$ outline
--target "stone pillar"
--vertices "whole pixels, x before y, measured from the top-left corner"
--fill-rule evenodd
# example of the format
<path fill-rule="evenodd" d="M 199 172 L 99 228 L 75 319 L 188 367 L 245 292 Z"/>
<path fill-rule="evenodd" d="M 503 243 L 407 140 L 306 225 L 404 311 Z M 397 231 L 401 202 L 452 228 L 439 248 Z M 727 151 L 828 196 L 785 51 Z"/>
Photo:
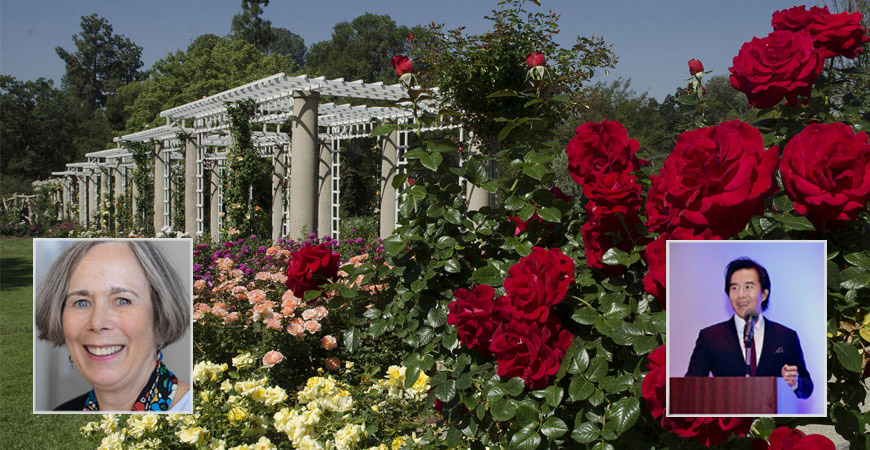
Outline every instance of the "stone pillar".
<path fill-rule="evenodd" d="M 129 180 L 129 190 L 131 198 L 131 210 L 133 217 L 133 223 L 134 227 L 138 224 L 136 219 L 138 203 L 139 199 L 138 198 L 140 194 L 137 189 L 135 178 L 131 172 Z"/>
<path fill-rule="evenodd" d="M 188 235 L 192 237 L 196 236 L 197 228 L 196 222 L 197 214 L 196 208 L 197 202 L 197 194 L 196 190 L 197 184 L 197 143 L 194 136 L 190 136 L 185 140 L 184 168 L 184 230 Z"/>
<path fill-rule="evenodd" d="M 271 221 L 271 238 L 274 243 L 281 237 L 281 231 L 283 216 L 283 207 L 286 200 L 283 185 L 286 173 L 286 168 L 284 162 L 285 144 L 277 144 L 273 146 L 272 161 L 272 201 L 271 206 L 272 210 Z"/>
<path fill-rule="evenodd" d="M 65 221 L 70 215 L 70 191 L 70 176 L 64 176 L 62 180 L 62 194 L 61 219 Z"/>
<path fill-rule="evenodd" d="M 474 211 L 479 210 L 484 207 L 492 207 L 490 193 L 479 187 L 467 181 L 466 188 L 466 202 L 468 211 Z M 473 138 L 473 136 L 469 136 L 469 157 L 481 154 L 479 146 Z M 491 176 L 490 164 L 488 161 L 483 163 L 486 168 L 487 166 L 487 177 Z"/>
<path fill-rule="evenodd" d="M 118 202 L 123 194 L 123 182 L 124 174 L 120 158 L 115 160 L 116 162 L 114 168 L 110 170 L 114 177 L 113 196 L 112 196 L 115 207 L 115 211 L 114 218 L 116 230 L 120 227 L 121 220 L 119 216 L 120 211 L 117 210 Z"/>
<path fill-rule="evenodd" d="M 289 237 L 298 240 L 303 238 L 303 228 L 309 232 L 317 232 L 317 187 L 318 159 L 317 155 L 318 129 L 317 121 L 319 93 L 308 91 L 294 91 L 293 96 L 294 115 L 291 132 L 292 137 L 291 144 L 292 153 L 291 168 L 290 203 L 290 222 Z"/>
<path fill-rule="evenodd" d="M 84 172 L 77 176 L 78 186 L 78 221 L 81 226 L 87 227 L 87 190 L 88 186 L 86 175 Z"/>
<path fill-rule="evenodd" d="M 100 178 L 100 190 L 99 201 L 97 205 L 98 211 L 101 210 L 110 198 L 109 193 L 109 174 L 111 169 L 105 166 L 97 170 Z M 102 228 L 102 221 L 97 224 Z M 107 228 L 109 225 L 107 221 L 106 226 Z"/>
<path fill-rule="evenodd" d="M 393 233 L 395 228 L 396 214 L 397 190 L 391 185 L 398 169 L 398 131 L 394 130 L 385 136 L 382 153 L 381 176 L 379 181 L 379 185 L 381 194 L 380 201 L 380 237 L 385 238 Z"/>
<path fill-rule="evenodd" d="M 96 169 L 89 169 L 89 172 L 87 180 L 88 187 L 87 198 L 87 222 L 89 227 L 98 225 L 96 218 L 97 208 L 97 190 Z"/>
<path fill-rule="evenodd" d="M 210 191 L 210 217 L 209 228 L 211 240 L 214 243 L 219 242 L 220 238 L 219 211 L 219 191 L 221 181 L 219 175 L 218 161 L 213 160 L 211 166 L 209 187 Z"/>
<path fill-rule="evenodd" d="M 332 144 L 331 139 L 328 141 L 321 141 L 319 144 L 319 156 L 318 165 L 319 169 L 318 188 L 318 204 L 317 232 L 319 236 L 330 236 L 332 224 L 332 172 L 331 168 L 332 164 Z"/>
<path fill-rule="evenodd" d="M 154 233 L 158 233 L 164 225 L 163 221 L 164 211 L 163 195 L 164 193 L 164 170 L 165 170 L 162 151 L 163 146 L 162 142 L 155 144 L 154 165 L 154 192 L 153 211 L 154 215 L 153 219 Z"/>

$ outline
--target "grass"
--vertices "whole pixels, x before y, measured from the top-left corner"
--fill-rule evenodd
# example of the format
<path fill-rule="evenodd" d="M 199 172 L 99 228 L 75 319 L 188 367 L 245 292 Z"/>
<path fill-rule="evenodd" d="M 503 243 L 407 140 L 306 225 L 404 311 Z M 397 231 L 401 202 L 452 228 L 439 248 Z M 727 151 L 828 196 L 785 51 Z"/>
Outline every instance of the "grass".
<path fill-rule="evenodd" d="M 34 415 L 32 401 L 32 239 L 0 239 L 0 354 L 3 358 L 0 362 L 0 442 L 5 449 L 67 449 L 94 448 L 92 444 L 79 434 L 79 427 L 99 416 L 89 415 Z"/>

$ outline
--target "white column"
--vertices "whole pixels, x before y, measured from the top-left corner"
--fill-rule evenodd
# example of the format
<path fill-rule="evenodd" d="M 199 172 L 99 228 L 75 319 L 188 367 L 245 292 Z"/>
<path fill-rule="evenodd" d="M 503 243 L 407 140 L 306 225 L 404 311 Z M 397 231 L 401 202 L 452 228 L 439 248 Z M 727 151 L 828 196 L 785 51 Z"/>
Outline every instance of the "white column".
<path fill-rule="evenodd" d="M 88 186 L 86 174 L 82 173 L 77 175 L 78 189 L 78 220 L 80 225 L 87 228 L 87 192 Z"/>
<path fill-rule="evenodd" d="M 292 150 L 290 196 L 290 224 L 289 237 L 297 240 L 303 238 L 303 228 L 309 232 L 317 232 L 317 187 L 318 159 L 317 155 L 318 129 L 317 122 L 319 93 L 308 91 L 295 91 L 293 95 L 294 115 L 291 132 L 292 136 L 291 146 Z"/>
<path fill-rule="evenodd" d="M 97 190 L 96 169 L 88 169 L 89 171 L 87 178 L 88 189 L 87 196 L 87 222 L 89 227 L 98 225 L 96 218 L 97 206 Z"/>
<path fill-rule="evenodd" d="M 219 218 L 220 200 L 220 181 L 218 162 L 217 160 L 211 160 L 210 181 L 209 185 L 210 193 L 210 217 L 209 228 L 211 240 L 214 244 L 220 241 L 220 222 Z"/>
<path fill-rule="evenodd" d="M 121 165 L 121 159 L 118 158 L 114 167 L 112 170 L 113 176 L 114 174 L 113 200 L 115 207 L 115 225 L 117 230 L 118 226 L 120 223 L 119 212 L 117 209 L 118 202 L 124 193 L 123 184 L 124 174 Z"/>
<path fill-rule="evenodd" d="M 62 179 L 62 196 L 61 219 L 65 221 L 70 215 L 70 177 L 65 175 Z"/>
<path fill-rule="evenodd" d="M 384 138 L 381 162 L 381 176 L 379 181 L 379 185 L 381 194 L 380 201 L 380 237 L 385 238 L 393 233 L 395 228 L 396 216 L 396 212 L 397 190 L 391 185 L 398 169 L 398 130 L 393 130 Z"/>
<path fill-rule="evenodd" d="M 479 210 L 484 207 L 491 207 L 490 193 L 479 187 L 467 181 L 466 188 L 466 202 L 468 211 L 474 211 Z M 479 145 L 472 135 L 470 135 L 468 152 L 470 157 L 481 154 Z M 487 166 L 487 177 L 491 176 L 490 164 L 488 161 L 483 163 L 485 168 Z"/>
<path fill-rule="evenodd" d="M 197 231 L 196 226 L 196 221 L 197 213 L 196 209 L 197 201 L 197 144 L 195 136 L 189 136 L 185 141 L 184 167 L 184 230 L 189 236 L 194 237 Z"/>
<path fill-rule="evenodd" d="M 163 146 L 162 143 L 155 143 L 154 160 L 154 178 L 153 182 L 154 186 L 153 201 L 153 221 L 154 233 L 158 233 L 164 225 L 164 201 L 163 197 L 164 193 L 164 166 L 162 150 Z"/>
<path fill-rule="evenodd" d="M 317 231 L 318 236 L 331 236 L 332 212 L 332 144 L 330 140 L 319 141 L 318 178 L 318 204 L 317 209 L 318 213 L 317 220 Z"/>
<path fill-rule="evenodd" d="M 276 144 L 273 146 L 272 159 L 272 202 L 271 206 L 272 210 L 271 221 L 271 238 L 274 243 L 281 237 L 281 232 L 284 208 L 284 203 L 286 200 L 283 183 L 286 173 L 286 167 L 284 163 L 285 144 Z"/>

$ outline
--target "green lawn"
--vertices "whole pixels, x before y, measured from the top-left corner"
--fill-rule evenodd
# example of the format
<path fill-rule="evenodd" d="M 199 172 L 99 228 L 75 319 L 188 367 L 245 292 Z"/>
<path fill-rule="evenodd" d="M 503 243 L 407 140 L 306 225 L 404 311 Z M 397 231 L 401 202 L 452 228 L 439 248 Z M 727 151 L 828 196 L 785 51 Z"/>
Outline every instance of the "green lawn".
<path fill-rule="evenodd" d="M 5 449 L 68 449 L 93 448 L 92 444 L 79 435 L 79 427 L 99 416 L 75 415 L 32 415 L 32 239 L 0 239 L 0 354 L 3 358 L 0 362 L 0 444 Z"/>

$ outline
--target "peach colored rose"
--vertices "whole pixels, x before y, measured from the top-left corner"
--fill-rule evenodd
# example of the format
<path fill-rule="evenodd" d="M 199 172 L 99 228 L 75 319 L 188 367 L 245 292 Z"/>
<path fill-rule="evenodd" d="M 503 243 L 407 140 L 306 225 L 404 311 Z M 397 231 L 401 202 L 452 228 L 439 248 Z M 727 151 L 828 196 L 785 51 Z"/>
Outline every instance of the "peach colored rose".
<path fill-rule="evenodd" d="M 339 369 L 341 365 L 340 360 L 336 357 L 328 357 L 325 361 L 325 366 L 327 370 L 331 371 L 335 371 Z"/>
<path fill-rule="evenodd" d="M 325 335 L 321 340 L 320 344 L 321 348 L 328 351 L 334 349 L 337 345 L 337 341 L 335 337 L 331 335 Z"/>
<path fill-rule="evenodd" d="M 280 319 L 277 315 L 273 315 L 262 321 L 267 328 L 274 330 L 281 330 L 283 327 Z"/>
<path fill-rule="evenodd" d="M 224 308 L 219 307 L 215 307 L 211 309 L 211 314 L 221 318 L 225 318 L 226 317 L 228 313 Z"/>
<path fill-rule="evenodd" d="M 313 309 L 304 310 L 301 316 L 303 320 L 309 321 L 315 319 L 317 314 L 315 310 Z"/>
<path fill-rule="evenodd" d="M 197 303 L 194 305 L 194 309 L 199 311 L 202 312 L 206 312 L 210 310 L 211 308 L 208 304 L 202 303 Z"/>
<path fill-rule="evenodd" d="M 226 303 L 224 302 L 216 302 L 211 305 L 215 308 L 221 308 L 226 309 L 227 307 Z"/>
<path fill-rule="evenodd" d="M 239 320 L 239 313 L 237 312 L 233 312 L 228 314 L 227 314 L 224 320 L 225 323 L 229 323 L 234 322 Z"/>
<path fill-rule="evenodd" d="M 274 255 L 281 250 L 281 247 L 279 246 L 272 246 L 268 248 L 267 247 L 266 254 L 269 255 Z"/>
<path fill-rule="evenodd" d="M 284 258 L 289 258 L 292 253 L 289 250 L 285 249 L 281 249 L 280 252 L 280 256 Z"/>
<path fill-rule="evenodd" d="M 293 336 L 297 337 L 301 337 L 304 335 L 304 331 L 305 331 L 302 325 L 296 323 L 292 323 L 286 327 L 286 329 L 287 333 Z"/>
<path fill-rule="evenodd" d="M 285 274 L 281 273 L 272 273 L 271 276 L 271 281 L 283 284 L 286 282 L 287 278 Z"/>
<path fill-rule="evenodd" d="M 235 278 L 240 278 L 245 274 L 239 269 L 232 269 L 230 272 L 230 276 L 231 276 Z"/>
<path fill-rule="evenodd" d="M 247 297 L 248 301 L 252 304 L 258 304 L 264 302 L 266 299 L 266 295 L 264 291 L 259 289 L 257 289 L 247 293 Z"/>
<path fill-rule="evenodd" d="M 366 252 L 365 254 L 357 255 L 350 258 L 348 262 L 354 264 L 355 268 L 362 264 L 367 260 L 369 255 Z"/>
<path fill-rule="evenodd" d="M 304 322 L 304 329 L 310 333 L 313 334 L 320 331 L 321 329 L 321 324 L 318 322 L 313 320 L 309 320 Z"/>
<path fill-rule="evenodd" d="M 279 352 L 274 350 L 270 350 L 270 351 L 266 353 L 262 359 L 263 367 L 269 368 L 279 363 L 284 359 L 283 355 Z"/>
<path fill-rule="evenodd" d="M 317 320 L 321 320 L 327 317 L 328 315 L 328 311 L 325 307 L 321 306 L 318 306 L 314 308 L 314 310 L 316 315 L 315 316 Z"/>
<path fill-rule="evenodd" d="M 267 272 L 264 272 L 260 271 L 262 272 L 257 272 L 255 276 L 255 280 L 258 280 L 267 281 L 271 279 L 271 274 Z"/>
<path fill-rule="evenodd" d="M 203 313 L 201 311 L 197 310 L 196 310 L 193 312 L 192 319 L 194 322 L 199 320 L 203 317 Z"/>
<path fill-rule="evenodd" d="M 205 280 L 199 279 L 194 282 L 194 286 L 193 286 L 195 291 L 200 291 L 207 287 Z"/>

